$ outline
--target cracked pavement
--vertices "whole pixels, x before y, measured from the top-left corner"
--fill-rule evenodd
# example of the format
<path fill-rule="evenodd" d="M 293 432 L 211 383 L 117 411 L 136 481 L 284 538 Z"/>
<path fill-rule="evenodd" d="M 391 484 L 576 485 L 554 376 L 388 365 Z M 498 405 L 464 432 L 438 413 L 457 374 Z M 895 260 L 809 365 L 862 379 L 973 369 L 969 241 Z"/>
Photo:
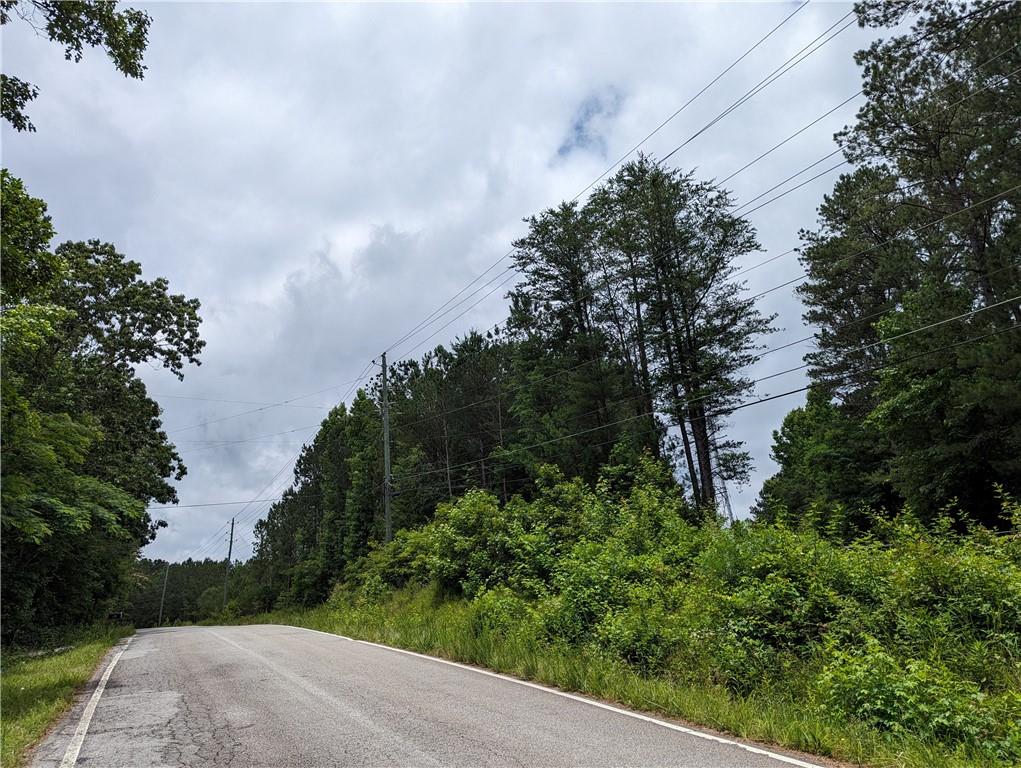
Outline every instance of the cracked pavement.
<path fill-rule="evenodd" d="M 287 626 L 189 627 L 142 630 L 134 637 L 117 664 L 96 709 L 75 765 L 102 768 L 196 768 L 210 766 L 309 766 L 674 766 L 772 768 L 784 765 L 779 756 L 747 752 L 736 745 L 705 739 L 549 692 L 455 666 L 348 639 Z M 33 753 L 29 764 L 38 768 L 58 767 L 109 656 L 73 707 Z"/>

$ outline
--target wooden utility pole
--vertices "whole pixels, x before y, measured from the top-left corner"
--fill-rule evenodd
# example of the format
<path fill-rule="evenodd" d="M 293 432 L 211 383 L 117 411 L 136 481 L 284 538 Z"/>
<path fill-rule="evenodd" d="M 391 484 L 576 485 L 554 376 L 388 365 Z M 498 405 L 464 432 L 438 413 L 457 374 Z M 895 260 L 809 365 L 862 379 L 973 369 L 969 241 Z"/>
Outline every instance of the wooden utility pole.
<path fill-rule="evenodd" d="M 235 520 L 233 516 L 231 522 L 229 543 L 225 574 L 223 594 L 223 610 L 226 610 L 228 591 L 228 582 L 231 565 L 232 555 L 233 536 L 234 532 Z"/>
<path fill-rule="evenodd" d="M 165 570 L 165 574 L 161 597 L 157 627 L 162 626 L 162 618 L 164 610 L 165 599 L 167 587 L 170 564 L 168 560 Z"/>
<path fill-rule="evenodd" d="M 392 538 L 391 498 L 392 494 L 391 477 L 390 436 L 388 393 L 388 375 L 386 353 L 381 354 L 382 373 L 381 382 L 381 407 L 383 424 L 384 494 L 385 541 L 390 542 Z"/>
<path fill-rule="evenodd" d="M 452 502 L 452 486 L 450 470 L 449 442 L 446 418 L 444 418 L 443 428 L 444 434 L 445 461 L 446 463 L 446 477 L 448 489 L 448 497 Z"/>

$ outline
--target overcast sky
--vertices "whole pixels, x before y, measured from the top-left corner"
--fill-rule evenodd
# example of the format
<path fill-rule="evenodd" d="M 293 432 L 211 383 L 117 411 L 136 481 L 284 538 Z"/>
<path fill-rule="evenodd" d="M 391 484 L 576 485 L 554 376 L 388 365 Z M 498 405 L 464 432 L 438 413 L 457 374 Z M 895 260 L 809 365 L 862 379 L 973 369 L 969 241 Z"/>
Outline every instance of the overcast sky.
<path fill-rule="evenodd" d="M 174 4 L 144 5 L 153 18 L 144 81 L 125 79 L 97 49 L 76 65 L 19 21 L 3 27 L 3 70 L 40 86 L 29 113 L 39 132 L 16 134 L 3 125 L 3 164 L 48 204 L 60 239 L 102 238 L 142 263 L 146 277 L 166 276 L 173 290 L 202 301 L 203 365 L 189 368 L 182 383 L 160 370 L 139 371 L 164 410 L 164 423 L 190 469 L 178 488 L 181 506 L 276 496 L 290 475 L 289 467 L 271 482 L 370 360 L 503 254 L 523 229 L 521 219 L 578 193 L 798 5 L 794 4 L 482 5 Z M 854 25 L 672 157 L 670 163 L 720 180 L 859 90 L 860 77 L 851 55 L 876 35 Z M 812 3 L 643 146 L 660 158 L 850 10 L 850 4 Z M 728 183 L 741 203 L 836 148 L 831 135 L 854 118 L 855 99 Z M 241 505 L 154 510 L 170 524 L 145 552 L 152 557 L 225 556 L 223 524 Z M 750 215 L 765 251 L 747 258 L 748 265 L 793 248 L 837 171 Z M 757 470 L 747 488 L 732 490 L 735 512 L 744 514 L 773 466 L 768 457 L 772 431 L 803 396 L 795 396 L 737 412 L 731 434 L 748 442 Z M 780 313 L 770 347 L 805 335 L 800 306 L 788 288 L 762 298 L 762 311 Z M 502 288 L 425 345 L 501 321 L 506 305 Z M 763 290 L 801 273 L 794 255 L 747 274 L 749 291 Z M 803 346 L 766 356 L 752 372 L 754 378 L 799 364 Z M 234 555 L 247 558 L 262 503 L 246 508 Z M 800 373 L 764 382 L 759 396 L 799 387 Z M 329 388 L 285 406 L 228 418 L 259 406 L 215 400 L 275 403 Z"/>

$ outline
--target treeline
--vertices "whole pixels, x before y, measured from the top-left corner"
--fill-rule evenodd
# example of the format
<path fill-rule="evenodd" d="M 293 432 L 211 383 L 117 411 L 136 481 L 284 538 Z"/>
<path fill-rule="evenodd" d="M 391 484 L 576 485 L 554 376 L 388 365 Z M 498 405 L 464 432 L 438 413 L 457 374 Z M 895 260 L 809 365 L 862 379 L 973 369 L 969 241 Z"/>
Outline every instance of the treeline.
<path fill-rule="evenodd" d="M 1021 96 L 1012 73 L 1021 66 L 1021 6 L 990 1 L 965 7 L 940 2 L 921 4 L 860 3 L 856 8 L 861 24 L 886 28 L 918 13 L 911 34 L 890 36 L 859 52 L 866 100 L 854 124 L 836 136 L 850 166 L 820 207 L 817 225 L 801 232 L 804 275 L 795 288 L 817 333 L 805 358 L 811 383 L 807 405 L 793 410 L 773 438 L 779 472 L 765 483 L 755 510 L 757 521 L 809 527 L 849 541 L 905 509 L 928 526 L 949 516 L 958 525 L 1002 526 L 997 488 L 1016 493 L 1021 489 L 1021 242 L 1018 222 Z M 522 279 L 510 294 L 510 316 L 496 328 L 390 365 L 395 528 L 413 528 L 432 520 L 437 505 L 473 488 L 531 500 L 544 464 L 593 484 L 612 453 L 633 466 L 643 454 L 666 460 L 689 505 L 703 518 L 725 510 L 728 485 L 747 481 L 751 467 L 747 451 L 727 433 L 732 412 L 755 399 L 748 369 L 768 344 L 772 318 L 763 316 L 737 275 L 758 247 L 753 229 L 719 186 L 641 156 L 599 186 L 585 204 L 566 203 L 528 219 L 528 233 L 515 243 L 514 258 Z M 246 607 L 316 603 L 339 581 L 357 576 L 364 556 L 384 538 L 379 378 L 348 405 L 337 406 L 297 461 L 293 484 L 257 525 L 251 589 L 237 596 Z"/>
<path fill-rule="evenodd" d="M 222 613 L 226 564 L 221 560 L 194 560 L 190 558 L 182 562 L 169 563 L 165 560 L 142 558 L 134 569 L 133 591 L 123 605 L 125 619 L 137 627 L 151 627 L 159 624 L 192 623 L 216 617 Z"/>
<path fill-rule="evenodd" d="M 181 378 L 185 364 L 195 363 L 204 343 L 198 337 L 198 301 L 169 293 L 166 279 L 142 280 L 140 266 L 101 241 L 65 242 L 51 249 L 54 230 L 43 201 L 28 194 L 22 183 L 4 170 L 0 176 L 0 202 L 3 208 L 2 249 L 2 476 L 2 537 L 0 543 L 3 588 L 2 623 L 3 641 L 28 642 L 42 632 L 104 618 L 129 595 L 138 549 L 153 539 L 160 524 L 145 509 L 150 502 L 169 503 L 178 499 L 170 479 L 180 479 L 187 470 L 161 427 L 160 409 L 134 372 L 141 363 L 160 364 Z"/>
<path fill-rule="evenodd" d="M 771 329 L 731 276 L 736 259 L 758 248 L 750 223 L 731 215 L 728 196 L 712 185 L 643 158 L 624 167 L 583 206 L 566 204 L 529 220 L 529 233 L 516 243 L 515 262 L 524 279 L 511 293 L 511 315 L 498 331 L 470 334 L 451 345 L 389 367 L 389 387 L 394 460 L 393 522 L 397 528 L 413 527 L 430 519 L 438 503 L 471 488 L 488 489 L 505 499 L 514 494 L 531 495 L 540 466 L 550 463 L 593 482 L 616 446 L 625 445 L 632 455 L 674 456 L 697 509 L 713 509 L 726 484 L 747 478 L 750 462 L 740 443 L 727 438 L 725 413 L 752 389 L 744 370 L 755 358 L 755 341 Z M 335 408 L 295 464 L 295 484 L 257 525 L 256 581 L 264 606 L 282 599 L 304 603 L 323 600 L 332 584 L 383 535 L 380 391 L 378 379 L 372 388 L 360 391 L 351 405 Z"/>
<path fill-rule="evenodd" d="M 4 595 L 0 609 L 0 638 L 5 643 L 29 643 L 122 610 L 137 583 L 136 563 L 140 547 L 151 541 L 162 524 L 146 512 L 149 502 L 170 503 L 178 499 L 171 481 L 183 477 L 186 468 L 161 427 L 160 409 L 134 371 L 141 364 L 164 367 L 180 378 L 187 363 L 195 363 L 204 343 L 199 337 L 199 301 L 170 293 L 166 279 L 143 280 L 141 265 L 100 240 L 53 243 L 56 234 L 44 200 L 31 196 L 22 181 L 3 170 L 0 174 L 0 316 L 2 383 L 0 466 L 0 578 Z M 102 47 L 121 74 L 141 79 L 150 18 L 144 11 L 118 8 L 116 3 L 67 3 L 39 0 L 32 3 L 0 2 L 0 26 L 21 20 L 62 47 L 68 60 L 79 61 L 87 48 Z M 33 84 L 4 72 L 0 89 L 3 117 L 15 131 L 36 131 L 26 111 L 39 91 Z"/>

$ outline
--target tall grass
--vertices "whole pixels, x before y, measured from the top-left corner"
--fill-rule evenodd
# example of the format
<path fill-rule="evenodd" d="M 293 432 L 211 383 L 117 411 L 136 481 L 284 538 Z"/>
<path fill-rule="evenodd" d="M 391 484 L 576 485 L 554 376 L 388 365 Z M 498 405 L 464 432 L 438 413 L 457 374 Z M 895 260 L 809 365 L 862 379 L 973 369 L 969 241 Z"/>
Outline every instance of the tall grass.
<path fill-rule="evenodd" d="M 15 768 L 23 764 L 28 750 L 39 741 L 51 724 L 70 707 L 76 690 L 89 680 L 99 662 L 116 641 L 132 633 L 132 627 L 103 627 L 87 629 L 54 641 L 46 649 L 3 649 L 0 653 L 0 762 L 5 768 Z"/>
<path fill-rule="evenodd" d="M 585 647 L 538 643 L 530 639 L 481 631 L 473 624 L 471 604 L 463 599 L 445 599 L 435 587 L 408 587 L 379 602 L 360 604 L 344 601 L 339 592 L 330 603 L 313 609 L 281 611 L 243 619 L 249 623 L 289 624 L 339 634 L 476 665 L 521 678 L 588 695 L 635 709 L 660 714 L 737 736 L 869 766 L 919 768 L 993 767 L 1004 764 L 962 748 L 950 755 L 942 744 L 905 735 L 895 738 L 852 722 L 840 724 L 821 718 L 810 706 L 779 691 L 757 690 L 746 696 L 736 695 L 721 687 L 695 686 L 663 676 L 643 676 L 624 663 Z"/>

